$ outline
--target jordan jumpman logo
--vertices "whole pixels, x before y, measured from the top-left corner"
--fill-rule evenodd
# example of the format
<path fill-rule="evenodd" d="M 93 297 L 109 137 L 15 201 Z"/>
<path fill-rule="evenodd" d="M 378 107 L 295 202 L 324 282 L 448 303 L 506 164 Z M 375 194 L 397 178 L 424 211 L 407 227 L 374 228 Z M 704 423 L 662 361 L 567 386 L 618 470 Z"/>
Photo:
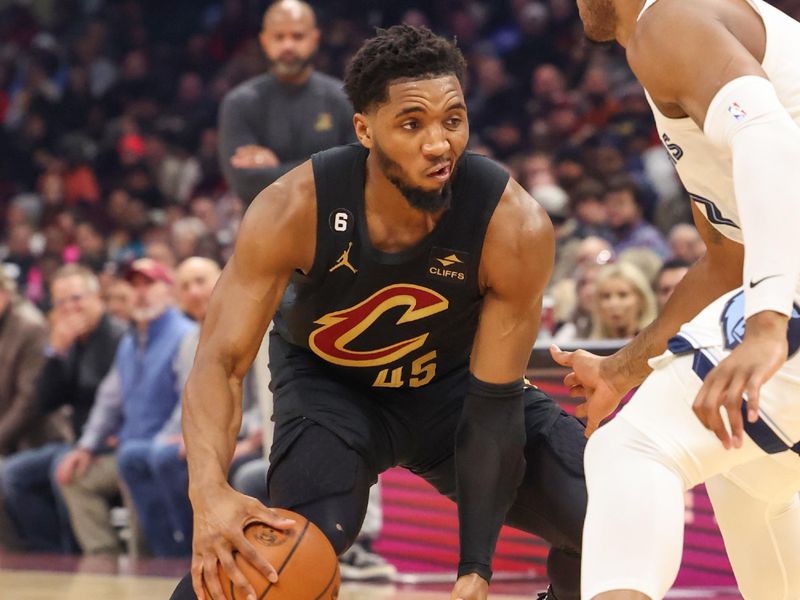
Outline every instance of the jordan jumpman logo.
<path fill-rule="evenodd" d="M 348 245 L 348 246 L 337 260 L 333 267 L 329 269 L 329 272 L 332 272 L 341 267 L 345 266 L 351 270 L 354 274 L 357 273 L 357 269 L 350 264 L 349 259 L 349 253 L 352 247 L 352 240 Z"/>

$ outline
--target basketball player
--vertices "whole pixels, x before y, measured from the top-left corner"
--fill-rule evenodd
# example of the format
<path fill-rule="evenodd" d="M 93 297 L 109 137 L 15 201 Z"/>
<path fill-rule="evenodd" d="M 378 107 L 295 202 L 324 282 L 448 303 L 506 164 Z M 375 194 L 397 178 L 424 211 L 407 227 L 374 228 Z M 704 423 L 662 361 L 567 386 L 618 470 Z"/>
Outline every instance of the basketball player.
<path fill-rule="evenodd" d="M 363 518 L 370 486 L 384 470 L 399 464 L 426 479 L 442 493 L 459 502 L 460 560 L 452 599 L 485 600 L 495 543 L 503 521 L 544 538 L 552 544 L 547 566 L 555 598 L 579 599 L 579 547 L 586 500 L 582 469 L 584 427 L 533 386 L 524 384 L 523 375 L 537 331 L 543 290 L 552 269 L 555 234 L 543 210 L 497 163 L 466 151 L 468 124 L 462 85 L 466 63 L 455 45 L 423 28 L 396 25 L 364 43 L 348 69 L 345 88 L 356 111 L 353 124 L 360 143 L 321 152 L 261 192 L 244 218 L 235 251 L 212 297 L 185 397 L 184 425 L 195 519 L 192 574 L 180 583 L 173 599 L 203 597 L 203 581 L 214 600 L 223 598 L 216 570 L 220 563 L 243 593 L 255 594 L 231 558 L 235 550 L 275 581 L 278 573 L 257 556 L 241 532 L 246 523 L 256 521 L 286 527 L 267 507 L 232 490 L 224 480 L 239 424 L 241 379 L 273 314 L 276 328 L 269 345 L 276 424 L 268 483 L 269 505 L 296 510 L 320 527 L 339 554 L 352 543 Z"/>
<path fill-rule="evenodd" d="M 769 599 L 800 598 L 800 443 L 800 366 L 797 294 L 800 267 L 798 191 L 795 183 L 800 154 L 800 24 L 761 0 L 577 0 L 588 37 L 597 40 L 616 40 L 626 48 L 629 64 L 647 92 L 662 139 L 693 202 L 693 215 L 709 249 L 678 285 L 658 319 L 616 355 L 603 359 L 581 351 L 571 354 L 553 350 L 556 359 L 574 369 L 565 380 L 575 396 L 585 396 L 589 435 L 616 406 L 623 394 L 649 375 L 629 405 L 590 440 L 585 458 L 590 499 L 584 531 L 582 598 L 663 598 L 679 569 L 683 527 L 683 491 L 705 480 L 740 588 L 745 598 Z"/>

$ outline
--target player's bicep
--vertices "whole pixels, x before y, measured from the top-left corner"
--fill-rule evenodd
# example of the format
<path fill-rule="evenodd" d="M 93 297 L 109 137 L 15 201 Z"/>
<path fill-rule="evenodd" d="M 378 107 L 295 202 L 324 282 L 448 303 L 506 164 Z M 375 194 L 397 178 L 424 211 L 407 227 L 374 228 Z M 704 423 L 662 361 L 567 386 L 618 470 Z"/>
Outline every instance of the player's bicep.
<path fill-rule="evenodd" d="M 552 270 L 554 255 L 554 234 L 552 226 L 546 214 L 517 183 L 512 180 L 490 224 L 484 247 L 481 267 L 485 274 L 486 289 L 471 359 L 471 370 L 477 378 L 490 383 L 505 383 L 523 375 L 539 328 L 542 296 Z"/>
<path fill-rule="evenodd" d="M 230 375 L 243 376 L 255 357 L 269 323 L 273 317 L 290 278 L 294 270 L 308 270 L 313 260 L 316 223 L 313 182 L 310 164 L 301 166 L 262 192 L 247 211 L 238 235 L 233 255 L 224 269 L 211 297 L 207 314 L 203 324 L 197 360 L 218 360 Z"/>
<path fill-rule="evenodd" d="M 657 103 L 678 106 L 702 129 L 709 106 L 721 87 L 737 78 L 749 75 L 767 77 L 759 62 L 741 40 L 704 7 L 690 7 L 691 13 L 687 15 L 685 5 L 666 4 L 652 9 L 653 15 L 645 15 L 628 49 L 629 62 L 637 77 Z"/>

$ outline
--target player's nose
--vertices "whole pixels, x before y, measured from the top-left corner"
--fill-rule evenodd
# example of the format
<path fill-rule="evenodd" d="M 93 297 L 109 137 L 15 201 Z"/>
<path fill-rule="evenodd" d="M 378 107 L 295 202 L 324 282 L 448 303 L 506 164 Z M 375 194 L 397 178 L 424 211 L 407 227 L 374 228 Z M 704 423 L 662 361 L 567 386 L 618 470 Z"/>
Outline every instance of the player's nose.
<path fill-rule="evenodd" d="M 422 151 L 426 158 L 433 159 L 438 158 L 446 154 L 450 149 L 450 143 L 443 128 L 433 127 L 431 130 L 422 146 Z"/>

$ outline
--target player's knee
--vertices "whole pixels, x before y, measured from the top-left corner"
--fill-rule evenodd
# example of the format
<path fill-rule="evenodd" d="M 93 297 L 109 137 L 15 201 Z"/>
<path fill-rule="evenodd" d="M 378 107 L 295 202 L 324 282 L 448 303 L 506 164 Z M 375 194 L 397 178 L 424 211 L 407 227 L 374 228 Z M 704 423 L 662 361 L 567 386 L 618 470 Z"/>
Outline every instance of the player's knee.
<path fill-rule="evenodd" d="M 344 519 L 337 518 L 335 515 L 324 515 L 320 516 L 307 516 L 307 518 L 319 528 L 332 545 L 337 556 L 343 554 L 355 541 L 359 531 L 358 528 L 346 523 Z"/>
<path fill-rule="evenodd" d="M 585 449 L 584 462 L 587 484 L 591 482 L 592 478 L 599 475 L 604 470 L 615 463 L 620 454 L 620 449 L 626 442 L 624 433 L 619 430 L 616 422 L 612 421 L 594 432 L 589 439 Z"/>

